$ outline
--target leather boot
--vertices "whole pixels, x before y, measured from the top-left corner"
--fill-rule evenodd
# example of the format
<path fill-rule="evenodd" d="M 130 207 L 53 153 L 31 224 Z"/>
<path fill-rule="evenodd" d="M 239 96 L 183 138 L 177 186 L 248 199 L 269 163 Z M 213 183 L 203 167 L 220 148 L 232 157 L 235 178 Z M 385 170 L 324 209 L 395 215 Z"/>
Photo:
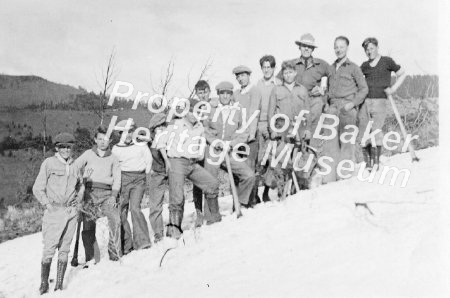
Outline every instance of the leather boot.
<path fill-rule="evenodd" d="M 363 147 L 363 150 L 362 150 L 364 162 L 366 163 L 366 167 L 367 169 L 371 169 L 373 166 L 371 150 L 371 145 L 370 145 Z"/>
<path fill-rule="evenodd" d="M 271 201 L 269 197 L 269 189 L 271 189 L 267 186 L 264 187 L 263 196 L 263 202 L 267 202 Z"/>
<path fill-rule="evenodd" d="M 49 288 L 49 283 L 48 278 L 49 280 L 49 275 L 51 264 L 51 259 L 49 260 L 43 261 L 41 264 L 41 282 L 39 290 L 40 294 L 41 295 L 48 292 Z"/>
<path fill-rule="evenodd" d="M 201 210 L 197 209 L 196 210 L 196 214 L 195 227 L 201 227 L 203 224 L 203 215 Z"/>
<path fill-rule="evenodd" d="M 375 160 L 377 149 L 378 148 L 370 146 L 370 155 L 371 167 L 374 168 L 376 163 L 375 164 Z"/>
<path fill-rule="evenodd" d="M 94 246 L 96 241 L 95 233 L 95 230 L 89 230 L 87 231 L 83 231 L 81 234 L 85 252 L 85 261 L 86 263 L 95 258 L 95 248 Z"/>
<path fill-rule="evenodd" d="M 380 164 L 380 158 L 382 150 L 382 146 L 377 146 L 376 148 L 376 152 L 374 160 L 374 164 L 377 164 L 379 168 Z"/>
<path fill-rule="evenodd" d="M 63 284 L 64 276 L 67 266 L 67 261 L 64 261 L 58 260 L 57 267 L 57 275 L 55 289 L 54 289 L 55 291 L 64 289 L 63 288 Z"/>
<path fill-rule="evenodd" d="M 209 225 L 216 223 L 221 221 L 221 216 L 219 208 L 218 199 L 217 197 L 213 198 L 207 198 L 208 202 L 208 206 L 210 211 L 210 216 L 207 220 L 206 224 Z"/>
<path fill-rule="evenodd" d="M 170 211 L 169 218 L 169 224 L 167 225 L 167 229 L 166 236 L 169 237 L 177 239 L 181 238 L 180 237 L 183 232 L 181 228 L 182 218 L 181 212 L 178 212 Z"/>

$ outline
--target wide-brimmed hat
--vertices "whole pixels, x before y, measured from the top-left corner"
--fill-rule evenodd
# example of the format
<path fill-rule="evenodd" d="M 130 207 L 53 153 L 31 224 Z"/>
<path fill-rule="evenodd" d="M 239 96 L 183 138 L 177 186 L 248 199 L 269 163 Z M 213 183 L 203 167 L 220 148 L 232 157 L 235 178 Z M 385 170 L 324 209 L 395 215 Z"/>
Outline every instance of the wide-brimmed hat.
<path fill-rule="evenodd" d="M 310 46 L 316 48 L 317 48 L 317 45 L 315 43 L 315 39 L 312 34 L 308 33 L 306 33 L 301 36 L 299 41 L 295 41 L 296 44 L 300 46 L 303 45 Z"/>

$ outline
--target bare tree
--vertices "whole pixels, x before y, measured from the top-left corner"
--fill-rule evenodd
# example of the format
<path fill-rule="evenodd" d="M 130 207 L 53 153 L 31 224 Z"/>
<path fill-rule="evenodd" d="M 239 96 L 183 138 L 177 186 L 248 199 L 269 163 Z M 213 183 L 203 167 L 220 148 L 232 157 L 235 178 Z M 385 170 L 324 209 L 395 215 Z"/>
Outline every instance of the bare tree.
<path fill-rule="evenodd" d="M 164 74 L 161 74 L 161 77 L 159 83 L 157 87 L 155 87 L 152 80 L 151 76 L 150 74 L 150 79 L 151 85 L 153 92 L 161 95 L 166 96 L 173 79 L 175 63 L 173 59 L 174 58 L 171 58 L 168 63 Z"/>
<path fill-rule="evenodd" d="M 102 68 L 101 73 L 101 81 L 97 83 L 100 85 L 101 89 L 99 103 L 98 108 L 94 111 L 100 119 L 100 125 L 102 125 L 104 120 L 107 100 L 107 94 L 113 85 L 115 81 L 118 71 L 116 64 L 116 53 L 115 48 L 113 48 L 108 58 L 104 68 Z"/>
<path fill-rule="evenodd" d="M 205 63 L 196 82 L 200 80 L 202 80 L 206 73 L 211 67 L 212 65 L 212 60 L 210 56 Z M 188 87 L 190 91 L 190 95 L 189 95 L 188 99 L 192 99 L 194 95 L 196 89 L 191 87 L 190 77 L 190 73 L 189 73 L 187 78 L 188 82 Z"/>

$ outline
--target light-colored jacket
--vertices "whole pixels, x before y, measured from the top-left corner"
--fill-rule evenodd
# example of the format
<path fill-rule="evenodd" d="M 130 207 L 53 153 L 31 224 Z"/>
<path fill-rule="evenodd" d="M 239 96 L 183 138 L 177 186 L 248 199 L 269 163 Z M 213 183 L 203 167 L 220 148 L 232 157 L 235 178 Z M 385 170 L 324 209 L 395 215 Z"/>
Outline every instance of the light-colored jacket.
<path fill-rule="evenodd" d="M 84 190 L 84 186 L 82 182 L 82 176 L 73 163 L 73 159 L 69 159 L 66 163 L 57 152 L 55 155 L 44 160 L 42 164 L 38 175 L 33 186 L 33 193 L 37 199 L 42 205 L 51 204 L 61 206 L 73 206 L 82 201 Z"/>
<path fill-rule="evenodd" d="M 215 106 L 211 104 L 211 111 L 207 120 L 204 121 L 205 133 L 206 140 L 208 144 L 210 144 L 217 139 L 224 141 L 230 141 L 230 146 L 233 147 L 239 143 L 246 143 L 248 139 L 249 135 L 249 131 L 248 127 L 242 132 L 236 132 L 243 127 L 243 116 L 241 111 L 242 107 L 239 103 L 230 103 L 233 104 L 229 107 L 231 111 L 229 115 L 232 119 L 228 119 L 224 123 L 221 110 L 223 108 L 221 104 Z"/>

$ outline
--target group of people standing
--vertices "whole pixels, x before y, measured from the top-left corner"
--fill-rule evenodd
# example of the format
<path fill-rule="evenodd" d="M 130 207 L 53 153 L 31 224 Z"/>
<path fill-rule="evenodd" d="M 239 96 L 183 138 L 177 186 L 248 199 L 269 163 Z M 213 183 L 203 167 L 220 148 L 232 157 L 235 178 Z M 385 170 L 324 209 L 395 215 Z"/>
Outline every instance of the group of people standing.
<path fill-rule="evenodd" d="M 68 255 L 80 212 L 83 225 L 82 238 L 87 262 L 100 260 L 95 235 L 95 220 L 106 215 L 110 229 L 108 250 L 110 260 L 114 261 L 134 250 L 151 248 L 152 243 L 146 219 L 140 208 L 145 191 L 149 189 L 150 214 L 149 219 L 156 243 L 164 239 L 165 228 L 162 215 L 164 192 L 169 186 L 169 219 L 166 229 L 166 239 L 178 240 L 181 236 L 185 197 L 184 186 L 186 177 L 194 183 L 193 198 L 197 217 L 194 225 L 213 224 L 222 220 L 218 201 L 219 189 L 218 173 L 220 168 L 231 171 L 236 185 L 239 203 L 243 208 L 250 208 L 262 201 L 270 201 L 269 188 L 274 186 L 265 179 L 273 168 L 263 160 L 269 142 L 292 143 L 303 150 L 306 146 L 317 154 L 319 147 L 322 155 L 331 156 L 336 164 L 343 159 L 355 160 L 355 144 L 341 142 L 341 135 L 349 131 L 349 125 L 359 125 L 361 132 L 372 121 L 372 130 L 382 128 L 386 114 L 386 96 L 394 93 L 404 79 L 405 73 L 392 59 L 378 54 L 378 41 L 374 38 L 367 38 L 362 45 L 369 59 L 359 67 L 347 57 L 349 39 L 341 35 L 334 40 L 334 48 L 337 58 L 332 65 L 311 55 L 317 46 L 312 34 L 303 34 L 297 43 L 302 56 L 282 63 L 280 72 L 275 76 L 276 60 L 272 55 L 265 55 L 259 60 L 263 77 L 257 81 L 252 80 L 252 70 L 242 64 L 232 70 L 240 87 L 235 90 L 232 82 L 223 81 L 215 86 L 219 98 L 211 98 L 211 88 L 207 81 L 201 80 L 195 84 L 195 95 L 188 113 L 166 122 L 166 113 L 153 114 L 149 126 L 152 138 L 147 145 L 134 143 L 131 135 L 136 127 L 134 122 L 118 144 L 111 149 L 106 127 L 99 126 L 94 133 L 95 146 L 73 161 L 72 150 L 75 140 L 71 134 L 63 133 L 55 137 L 56 155 L 44 160 L 33 188 L 36 197 L 46 208 L 42 224 L 44 251 L 42 260 L 40 294 L 46 293 L 49 287 L 48 278 L 53 255 L 58 247 L 57 277 L 55 290 L 61 290 L 68 259 Z M 323 112 L 339 117 L 338 135 L 332 140 L 324 142 L 313 136 Z M 377 167 L 381 153 L 382 135 L 378 134 L 375 144 L 364 144 L 364 158 L 368 167 Z M 194 115 L 192 106 L 199 102 L 208 103 L 210 110 L 206 118 L 200 119 Z M 338 179 L 335 168 L 322 182 L 327 183 Z M 294 120 L 302 111 L 309 112 L 299 126 Z M 229 163 L 224 161 L 221 153 L 231 151 L 235 153 L 230 155 Z M 284 114 L 286 118 L 278 118 L 272 127 L 270 122 L 276 114 Z M 208 150 L 192 150 L 193 147 L 201 148 L 203 139 Z M 397 75 L 396 83 L 391 86 L 391 72 Z M 127 127 L 129 123 L 125 120 L 118 123 L 116 127 Z M 259 185 L 265 185 L 261 198 L 258 193 Z M 128 210 L 131 214 L 132 230 L 128 221 Z M 288 127 L 281 132 L 273 127 Z M 286 126 L 285 119 L 291 120 Z"/>

